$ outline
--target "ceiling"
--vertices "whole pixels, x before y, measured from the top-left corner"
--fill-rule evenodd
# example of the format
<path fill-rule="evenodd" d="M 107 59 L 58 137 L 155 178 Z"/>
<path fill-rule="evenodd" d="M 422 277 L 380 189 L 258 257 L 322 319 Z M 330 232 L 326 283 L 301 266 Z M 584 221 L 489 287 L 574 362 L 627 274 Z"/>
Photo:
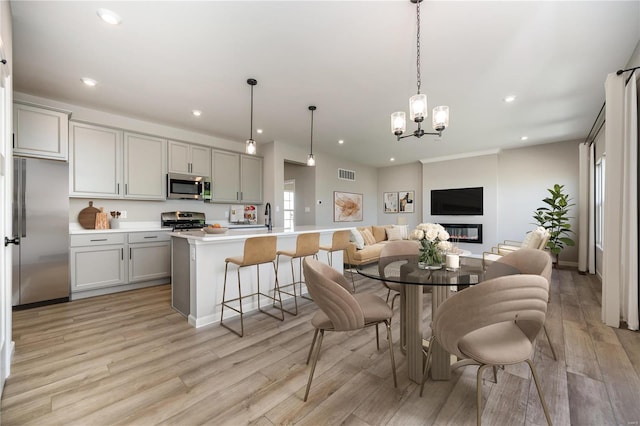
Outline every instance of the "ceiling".
<path fill-rule="evenodd" d="M 255 78 L 258 82 L 254 89 L 254 127 L 265 131 L 253 136 L 259 143 L 276 140 L 309 148 L 311 116 L 307 106 L 315 104 L 313 148 L 319 163 L 323 152 L 377 167 L 408 163 L 424 159 L 533 144 L 584 139 L 604 101 L 604 82 L 606 75 L 626 65 L 640 39 L 640 1 L 499 1 L 424 1 L 421 5 L 422 93 L 427 93 L 429 106 L 446 105 L 450 106 L 450 126 L 440 139 L 430 136 L 396 141 L 390 130 L 390 112 L 408 109 L 408 98 L 416 92 L 416 9 L 408 0 L 380 1 L 182 1 L 104 2 L 55 1 L 12 1 L 14 69 L 14 87 L 16 91 L 240 141 L 248 139 L 250 132 L 250 88 L 246 78 Z M 119 26 L 110 26 L 97 17 L 97 8 L 110 8 L 123 19 Z M 90 89 L 79 81 L 83 76 L 95 79 L 99 85 Z M 502 99 L 509 94 L 517 95 L 515 102 L 508 104 Z M 203 110 L 199 118 L 190 114 L 193 109 Z M 407 131 L 413 131 L 416 123 L 409 122 Z"/>

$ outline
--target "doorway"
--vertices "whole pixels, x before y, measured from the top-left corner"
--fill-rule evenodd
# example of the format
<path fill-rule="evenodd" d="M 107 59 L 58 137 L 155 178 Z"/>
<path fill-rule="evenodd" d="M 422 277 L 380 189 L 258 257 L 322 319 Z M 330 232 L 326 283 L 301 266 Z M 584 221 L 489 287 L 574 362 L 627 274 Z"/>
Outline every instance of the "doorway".
<path fill-rule="evenodd" d="M 291 209 L 294 226 L 300 226 L 315 225 L 316 220 L 315 197 L 315 172 L 316 168 L 307 166 L 303 164 L 286 161 L 284 163 L 284 178 L 285 196 L 286 198 L 287 184 L 293 182 L 293 185 L 289 184 L 288 189 L 293 193 L 291 197 L 292 203 Z"/>

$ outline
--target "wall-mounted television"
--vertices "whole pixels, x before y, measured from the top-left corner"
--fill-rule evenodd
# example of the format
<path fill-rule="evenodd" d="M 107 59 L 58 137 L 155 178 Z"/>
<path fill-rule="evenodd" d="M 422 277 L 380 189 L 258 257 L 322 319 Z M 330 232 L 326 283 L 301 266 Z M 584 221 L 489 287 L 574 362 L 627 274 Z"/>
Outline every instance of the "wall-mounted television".
<path fill-rule="evenodd" d="M 471 188 L 461 188 L 451 189 L 431 190 L 431 215 L 483 215 L 483 187 L 473 187 Z"/>

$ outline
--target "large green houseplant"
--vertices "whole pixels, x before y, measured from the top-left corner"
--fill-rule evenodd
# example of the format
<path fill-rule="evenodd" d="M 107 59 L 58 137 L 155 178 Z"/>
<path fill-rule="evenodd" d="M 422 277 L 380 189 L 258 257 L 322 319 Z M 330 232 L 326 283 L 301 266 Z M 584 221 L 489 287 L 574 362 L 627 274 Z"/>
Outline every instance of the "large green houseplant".
<path fill-rule="evenodd" d="M 575 242 L 570 236 L 575 234 L 571 227 L 569 212 L 570 207 L 574 206 L 568 194 L 564 193 L 564 185 L 555 184 L 552 188 L 547 189 L 550 196 L 541 200 L 547 205 L 538 208 L 535 212 L 533 217 L 538 225 L 543 227 L 550 232 L 550 238 L 547 245 L 551 253 L 555 258 L 555 263 L 557 267 L 559 255 L 566 246 L 574 246 Z"/>

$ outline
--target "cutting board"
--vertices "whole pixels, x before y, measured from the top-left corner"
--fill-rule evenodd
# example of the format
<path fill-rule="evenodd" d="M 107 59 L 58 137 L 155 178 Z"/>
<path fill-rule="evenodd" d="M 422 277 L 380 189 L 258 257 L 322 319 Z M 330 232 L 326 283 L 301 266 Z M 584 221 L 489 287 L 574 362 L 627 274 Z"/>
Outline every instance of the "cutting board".
<path fill-rule="evenodd" d="M 96 214 L 95 225 L 95 229 L 109 229 L 109 224 L 108 213 L 104 212 L 102 206 Z"/>
<path fill-rule="evenodd" d="M 78 216 L 78 221 L 81 226 L 85 229 L 95 229 L 96 221 L 96 215 L 101 211 L 93 206 L 93 201 L 89 201 L 89 206 L 81 210 Z"/>

